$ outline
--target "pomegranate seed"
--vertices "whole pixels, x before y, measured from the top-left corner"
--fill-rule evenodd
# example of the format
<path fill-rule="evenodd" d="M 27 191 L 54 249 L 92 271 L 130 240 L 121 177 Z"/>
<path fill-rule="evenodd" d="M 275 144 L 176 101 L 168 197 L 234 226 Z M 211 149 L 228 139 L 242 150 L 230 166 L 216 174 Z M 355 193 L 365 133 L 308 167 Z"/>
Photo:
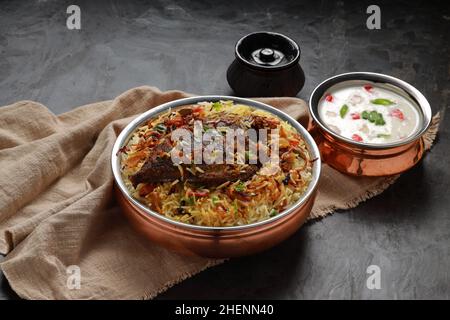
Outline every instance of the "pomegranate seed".
<path fill-rule="evenodd" d="M 333 97 L 332 96 L 328 94 L 327 96 L 326 94 L 325 100 L 329 102 L 332 102 L 333 101 Z"/>
<path fill-rule="evenodd" d="M 360 118 L 360 114 L 358 113 L 352 113 L 350 114 L 353 120 L 361 119 Z"/>
<path fill-rule="evenodd" d="M 364 85 L 364 89 L 369 92 L 371 92 L 373 88 L 373 86 L 369 85 Z"/>
<path fill-rule="evenodd" d="M 401 120 L 402 122 L 404 119 L 404 115 L 402 111 L 398 109 L 394 109 L 390 112 L 390 116 L 395 117 Z"/>
<path fill-rule="evenodd" d="M 352 136 L 352 140 L 359 142 L 362 142 L 363 141 L 362 137 L 357 134 L 353 134 Z"/>

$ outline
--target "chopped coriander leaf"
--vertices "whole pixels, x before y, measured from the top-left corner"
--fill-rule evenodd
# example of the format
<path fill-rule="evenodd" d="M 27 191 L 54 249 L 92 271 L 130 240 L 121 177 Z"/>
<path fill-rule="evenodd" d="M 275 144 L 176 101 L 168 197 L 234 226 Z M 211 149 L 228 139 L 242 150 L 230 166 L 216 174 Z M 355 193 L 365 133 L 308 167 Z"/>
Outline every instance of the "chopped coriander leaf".
<path fill-rule="evenodd" d="M 275 209 L 272 209 L 270 212 L 270 217 L 273 217 L 277 215 L 278 213 L 279 212 Z"/>
<path fill-rule="evenodd" d="M 378 98 L 376 99 L 374 99 L 370 101 L 373 104 L 387 106 L 394 104 L 394 102 L 388 99 Z"/>
<path fill-rule="evenodd" d="M 245 186 L 243 182 L 239 182 L 235 187 L 235 189 L 234 187 L 235 191 L 239 192 L 243 192 L 245 190 Z"/>
<path fill-rule="evenodd" d="M 220 110 L 222 106 L 223 105 L 219 102 L 214 102 L 212 105 L 212 109 L 217 110 L 215 111 L 220 111 Z"/>
<path fill-rule="evenodd" d="M 212 196 L 211 200 L 212 198 L 212 202 L 215 206 L 219 200 L 220 199 L 216 196 Z"/>
<path fill-rule="evenodd" d="M 155 128 L 158 132 L 164 133 L 167 129 L 165 125 L 161 123 L 160 123 L 156 125 Z"/>
<path fill-rule="evenodd" d="M 341 118 L 344 118 L 346 114 L 347 114 L 349 109 L 348 105 L 344 104 L 341 108 L 340 110 L 340 114 Z"/>
<path fill-rule="evenodd" d="M 257 159 L 256 155 L 253 152 L 249 151 L 245 151 L 245 161 L 251 163 L 256 163 Z"/>
<path fill-rule="evenodd" d="M 185 206 L 190 206 L 195 205 L 195 198 L 194 196 L 190 196 L 186 198 L 181 199 L 180 205 Z"/>

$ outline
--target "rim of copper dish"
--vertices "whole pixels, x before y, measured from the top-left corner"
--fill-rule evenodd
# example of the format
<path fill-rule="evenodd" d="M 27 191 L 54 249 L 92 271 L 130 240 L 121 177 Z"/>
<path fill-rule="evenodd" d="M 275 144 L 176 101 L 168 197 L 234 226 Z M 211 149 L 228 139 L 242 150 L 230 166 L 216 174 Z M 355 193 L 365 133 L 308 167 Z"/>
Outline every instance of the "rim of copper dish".
<path fill-rule="evenodd" d="M 422 136 L 429 127 L 431 123 L 432 115 L 430 104 L 422 93 L 412 85 L 395 77 L 384 74 L 369 72 L 350 72 L 333 76 L 323 81 L 314 88 L 309 100 L 309 110 L 312 117 L 319 127 L 337 140 L 345 142 L 361 149 L 372 149 L 376 150 L 393 148 L 409 144 L 415 141 Z M 422 116 L 422 121 L 421 128 L 412 135 L 405 139 L 400 141 L 382 144 L 378 144 L 359 142 L 353 140 L 342 136 L 334 132 L 325 125 L 318 114 L 318 103 L 328 89 L 332 86 L 338 83 L 352 80 L 371 81 L 375 83 L 389 84 L 400 89 L 406 93 L 409 98 L 413 100 Z M 313 100 L 318 102 L 313 105 Z M 323 91 L 323 93 L 318 92 Z"/>
<path fill-rule="evenodd" d="M 116 183 L 123 195 L 133 204 L 148 214 L 170 224 L 185 228 L 206 231 L 232 231 L 250 229 L 269 224 L 289 215 L 306 202 L 311 197 L 317 186 L 321 172 L 321 159 L 319 150 L 314 140 L 307 130 L 298 122 L 290 116 L 283 112 L 271 106 L 254 100 L 230 96 L 216 95 L 207 95 L 205 96 L 197 96 L 175 100 L 162 104 L 143 113 L 128 124 L 122 131 L 117 138 L 112 150 L 111 161 L 113 175 Z M 118 154 L 119 149 L 126 143 L 136 128 L 146 120 L 168 109 L 206 101 L 219 101 L 221 100 L 229 100 L 268 111 L 288 122 L 301 134 L 306 143 L 312 159 L 317 159 L 313 162 L 312 171 L 312 178 L 306 191 L 294 204 L 274 217 L 261 221 L 239 226 L 219 227 L 202 226 L 190 224 L 173 220 L 158 213 L 152 210 L 131 196 L 123 181 L 120 171 L 120 158 Z"/>

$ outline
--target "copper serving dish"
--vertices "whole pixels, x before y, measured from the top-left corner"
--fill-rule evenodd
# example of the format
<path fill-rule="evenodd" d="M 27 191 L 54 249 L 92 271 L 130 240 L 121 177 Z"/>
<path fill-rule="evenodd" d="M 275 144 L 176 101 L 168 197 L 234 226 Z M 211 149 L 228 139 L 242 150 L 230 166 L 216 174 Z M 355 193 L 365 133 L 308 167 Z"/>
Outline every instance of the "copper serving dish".
<path fill-rule="evenodd" d="M 167 248 L 183 254 L 214 258 L 234 257 L 252 254 L 272 247 L 289 237 L 304 223 L 310 212 L 314 202 L 321 169 L 320 153 L 316 144 L 310 134 L 296 121 L 285 113 L 268 105 L 252 100 L 226 96 L 198 96 L 169 102 L 145 112 L 130 123 L 121 133 L 117 139 L 112 151 L 112 169 L 115 180 L 116 197 L 124 213 L 134 228 L 150 240 Z M 298 130 L 303 137 L 313 158 L 317 159 L 313 164 L 313 176 L 309 186 L 305 193 L 294 205 L 272 218 L 262 221 L 242 226 L 224 227 L 210 227 L 187 224 L 172 220 L 155 212 L 132 197 L 125 186 L 120 173 L 120 160 L 117 154 L 119 148 L 125 145 L 133 131 L 148 119 L 170 108 L 197 103 L 203 101 L 218 101 L 220 100 L 230 100 L 268 111 L 287 121 Z"/>
<path fill-rule="evenodd" d="M 411 85 L 399 79 L 383 74 L 364 72 L 355 72 L 337 75 L 326 80 L 317 86 L 311 96 L 309 103 L 310 113 L 312 117 L 308 128 L 317 143 L 324 162 L 341 172 L 357 176 L 386 176 L 401 173 L 411 168 L 422 158 L 424 151 L 423 135 L 429 127 L 431 122 L 431 108 L 425 97 Z M 421 114 L 421 128 L 413 135 L 401 141 L 393 143 L 376 145 L 353 141 L 337 134 L 332 131 L 323 124 L 318 113 L 318 105 L 320 100 L 331 86 L 347 80 L 363 80 L 388 84 L 400 89 L 416 103 Z"/>

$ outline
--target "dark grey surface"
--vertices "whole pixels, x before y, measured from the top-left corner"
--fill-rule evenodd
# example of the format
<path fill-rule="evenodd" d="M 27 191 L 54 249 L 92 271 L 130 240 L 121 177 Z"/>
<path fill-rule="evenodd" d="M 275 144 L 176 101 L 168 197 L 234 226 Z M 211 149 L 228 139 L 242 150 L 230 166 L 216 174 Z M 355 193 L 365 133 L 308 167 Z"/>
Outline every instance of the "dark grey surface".
<path fill-rule="evenodd" d="M 444 4 L 438 5 L 427 1 L 417 5 L 407 1 L 392 3 L 377 1 L 382 11 L 382 29 L 370 31 L 365 27 L 367 2 L 284 1 L 227 1 L 222 4 L 215 3 L 182 1 L 175 4 L 168 1 L 114 1 L 110 2 L 84 1 L 0 1 L 0 106 L 22 99 L 31 99 L 45 104 L 56 113 L 67 111 L 76 106 L 104 99 L 110 99 L 131 87 L 148 84 L 165 89 L 178 89 L 200 94 L 231 94 L 225 75 L 228 64 L 232 61 L 235 41 L 247 33 L 259 30 L 266 30 L 284 33 L 299 41 L 302 51 L 301 62 L 306 74 L 306 84 L 299 96 L 306 99 L 316 84 L 334 74 L 351 71 L 375 71 L 399 77 L 413 84 L 427 96 L 434 111 L 444 114 L 449 102 L 449 49 L 450 11 Z M 450 299 L 450 230 L 449 117 L 444 117 L 437 143 L 421 164 L 405 174 L 384 193 L 362 204 L 355 209 L 337 213 L 322 220 L 307 224 L 290 239 L 273 249 L 261 254 L 233 260 L 195 276 L 170 289 L 158 298 L 250 298 L 325 299 L 332 298 L 355 299 L 410 299 Z M 82 31 L 70 31 L 65 27 L 66 7 L 73 3 L 80 5 L 82 13 Z M 366 285 L 366 267 L 375 263 L 381 267 L 381 290 L 367 290 Z M 0 298 L 6 299 L 15 297 L 4 278 L 0 276 Z"/>

